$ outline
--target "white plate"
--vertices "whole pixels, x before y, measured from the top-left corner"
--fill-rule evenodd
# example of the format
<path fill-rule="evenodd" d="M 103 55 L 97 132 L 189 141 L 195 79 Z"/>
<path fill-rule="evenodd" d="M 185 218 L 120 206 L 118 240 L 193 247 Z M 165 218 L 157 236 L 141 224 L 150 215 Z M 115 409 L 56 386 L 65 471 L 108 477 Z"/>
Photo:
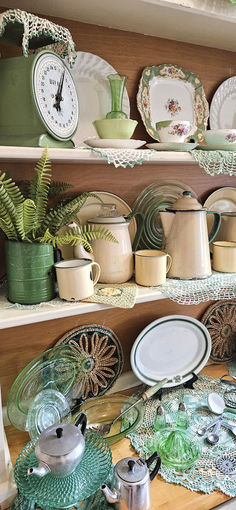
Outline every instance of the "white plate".
<path fill-rule="evenodd" d="M 158 319 L 148 325 L 139 335 L 135 341 L 131 353 L 131 366 L 136 376 L 145 383 L 151 386 L 166 377 L 168 378 L 168 382 L 164 387 L 173 387 L 182 384 L 191 379 L 193 371 L 196 375 L 206 364 L 211 352 L 211 337 L 206 327 L 199 321 L 188 316 L 180 315 L 173 315 Z"/>
<path fill-rule="evenodd" d="M 212 193 L 207 199 L 204 204 L 208 211 L 215 211 L 220 213 L 229 212 L 236 212 L 236 188 L 230 187 L 225 187 L 217 190 Z M 212 228 L 214 219 L 213 215 L 207 215 L 207 220 L 208 232 L 210 232 Z M 221 234 L 223 227 L 223 222 L 216 236 L 213 241 L 222 240 L 222 236 Z M 209 246 L 212 252 L 212 245 Z"/>
<path fill-rule="evenodd" d="M 151 143 L 146 145 L 147 148 L 152 149 L 159 151 L 173 151 L 188 152 L 196 148 L 197 147 L 197 143 L 163 143 L 157 142 L 159 143 Z"/>
<path fill-rule="evenodd" d="M 132 139 L 101 139 L 89 138 L 91 139 L 84 140 L 84 143 L 91 147 L 96 148 L 109 148 L 120 149 L 124 148 L 131 149 L 137 149 L 147 143 L 144 141 Z"/>
<path fill-rule="evenodd" d="M 133 211 L 130 207 L 122 198 L 115 194 L 109 192 L 103 191 L 90 191 L 96 194 L 103 202 L 115 204 L 120 215 L 127 216 Z M 101 206 L 101 202 L 93 197 L 88 197 L 84 206 L 82 207 L 77 215 L 80 221 L 81 225 L 84 225 L 89 219 L 93 218 L 97 215 L 100 210 Z M 73 247 L 69 245 L 60 246 L 61 251 L 63 259 L 68 259 L 73 258 Z M 132 244 L 136 234 L 137 228 L 137 224 L 135 218 L 132 219 L 129 225 L 129 231 Z M 64 227 L 65 231 L 68 227 Z"/>
<path fill-rule="evenodd" d="M 88 138 L 97 135 L 96 131 L 92 123 L 95 120 L 104 119 L 109 111 L 111 111 L 111 95 L 109 81 L 106 77 L 110 74 L 118 73 L 110 64 L 98 56 L 91 53 L 83 52 L 79 51 L 73 68 L 70 71 L 75 83 L 79 101 L 79 121 L 77 131 L 73 137 L 73 140 L 76 146 L 84 146 L 83 141 Z M 125 88 L 123 99 L 123 111 L 130 117 L 130 107 L 128 94 Z"/>
<path fill-rule="evenodd" d="M 196 148 L 199 150 L 210 151 L 236 151 L 236 143 L 232 144 L 216 144 L 204 145 L 200 145 Z"/>
<path fill-rule="evenodd" d="M 236 102 L 236 75 L 224 81 L 220 86 L 219 86 L 214 95 L 210 107 L 210 129 L 227 129 L 236 128 L 236 110 L 235 106 Z"/>
<path fill-rule="evenodd" d="M 157 66 L 151 66 L 144 68 L 140 82 L 137 97 L 137 105 L 146 129 L 150 136 L 155 139 L 159 140 L 158 134 L 156 128 L 156 123 L 161 121 L 172 120 L 189 120 L 192 124 L 192 128 L 188 136 L 188 140 L 193 134 L 197 140 L 202 140 L 202 130 L 206 130 L 209 112 L 209 108 L 200 79 L 197 75 L 185 70 L 177 65 L 169 64 L 164 64 Z"/>

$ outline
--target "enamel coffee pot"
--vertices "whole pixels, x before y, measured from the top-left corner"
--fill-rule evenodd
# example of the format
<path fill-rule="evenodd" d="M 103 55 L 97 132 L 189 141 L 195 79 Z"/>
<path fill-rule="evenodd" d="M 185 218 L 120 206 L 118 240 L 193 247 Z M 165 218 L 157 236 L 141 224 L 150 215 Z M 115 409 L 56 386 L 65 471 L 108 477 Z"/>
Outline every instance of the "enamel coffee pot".
<path fill-rule="evenodd" d="M 133 252 L 139 241 L 142 231 L 143 221 L 143 217 L 141 213 L 132 213 L 126 217 L 120 215 L 117 210 L 115 204 L 106 204 L 104 203 L 98 215 L 94 218 L 88 220 L 88 224 L 92 224 L 100 228 L 107 229 L 115 238 L 118 242 L 114 242 L 103 239 L 97 239 L 91 241 L 92 248 L 95 261 L 99 264 L 101 271 L 99 282 L 113 284 L 126 282 L 132 277 L 134 268 L 133 257 Z M 141 226 L 136 235 L 133 244 L 133 250 L 132 248 L 129 230 L 129 225 L 132 218 L 137 214 L 141 215 L 142 222 Z"/>
<path fill-rule="evenodd" d="M 172 256 L 172 264 L 168 273 L 168 278 L 189 279 L 200 279 L 209 277 L 211 274 L 211 269 L 209 243 L 214 239 L 220 227 L 221 220 L 221 216 L 219 212 L 208 211 L 192 196 L 190 191 L 184 191 L 181 197 L 171 207 L 160 212 L 160 216 L 164 233 L 164 244 L 163 249 Z M 208 237 L 206 214 L 214 214 L 214 223 L 211 231 Z"/>
<path fill-rule="evenodd" d="M 119 503 L 120 510 L 148 510 L 150 507 L 150 483 L 158 472 L 161 464 L 161 459 L 156 451 L 148 460 L 144 461 L 140 458 L 129 457 L 121 460 L 116 464 L 115 469 L 116 487 L 113 491 L 104 483 L 101 488 L 105 495 L 108 502 L 111 503 Z M 149 475 L 149 467 L 155 459 L 157 461 L 152 472 Z"/>

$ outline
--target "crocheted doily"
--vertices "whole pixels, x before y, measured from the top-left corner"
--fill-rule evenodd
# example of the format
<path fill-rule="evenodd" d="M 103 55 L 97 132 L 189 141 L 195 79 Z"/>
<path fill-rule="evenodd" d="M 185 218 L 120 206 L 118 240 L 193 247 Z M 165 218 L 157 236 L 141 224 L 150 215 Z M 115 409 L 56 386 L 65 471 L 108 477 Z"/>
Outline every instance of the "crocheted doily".
<path fill-rule="evenodd" d="M 220 174 L 224 174 L 232 176 L 236 174 L 236 152 L 230 151 L 211 151 L 195 150 L 191 152 L 191 153 L 196 161 L 198 162 L 199 166 L 203 168 L 207 174 L 212 176 Z"/>

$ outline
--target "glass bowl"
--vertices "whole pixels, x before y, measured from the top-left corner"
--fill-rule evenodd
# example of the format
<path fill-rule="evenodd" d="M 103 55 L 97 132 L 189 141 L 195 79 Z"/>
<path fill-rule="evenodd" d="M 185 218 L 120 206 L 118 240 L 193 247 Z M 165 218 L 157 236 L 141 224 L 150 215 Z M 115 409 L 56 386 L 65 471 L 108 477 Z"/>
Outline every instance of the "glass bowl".
<path fill-rule="evenodd" d="M 133 403 L 135 399 L 122 394 L 116 394 L 97 399 L 91 399 L 82 404 L 80 411 L 85 413 L 87 417 L 87 427 L 95 423 L 110 423 L 120 414 L 122 410 L 126 408 Z M 141 421 L 143 415 L 142 406 L 138 405 L 133 407 L 130 411 L 121 418 L 112 426 L 109 434 L 105 437 L 109 445 L 112 444 L 120 440 L 132 432 L 137 428 Z"/>

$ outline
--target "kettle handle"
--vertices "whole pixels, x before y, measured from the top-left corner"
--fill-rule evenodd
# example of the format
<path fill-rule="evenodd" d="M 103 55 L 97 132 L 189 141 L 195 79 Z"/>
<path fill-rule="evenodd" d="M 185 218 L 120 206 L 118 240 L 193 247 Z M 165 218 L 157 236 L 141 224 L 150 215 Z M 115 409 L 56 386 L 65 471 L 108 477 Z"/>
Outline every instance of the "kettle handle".
<path fill-rule="evenodd" d="M 151 457 L 145 461 L 148 468 L 149 468 L 155 459 L 157 460 L 156 464 L 153 470 L 150 474 L 150 481 L 152 481 L 156 475 L 160 468 L 161 464 L 161 459 L 157 452 L 157 451 L 153 453 Z"/>
<path fill-rule="evenodd" d="M 134 217 L 136 216 L 140 216 L 140 225 L 137 229 L 137 230 L 133 243 L 132 250 L 135 252 L 137 249 L 140 241 L 144 226 L 144 215 L 142 212 L 138 211 L 133 211 L 127 216 L 125 216 L 125 219 L 129 221 Z"/>
<path fill-rule="evenodd" d="M 81 431 L 84 436 L 84 434 L 87 424 L 87 418 L 85 414 L 83 413 L 81 413 L 78 419 L 75 423 L 75 426 L 77 426 L 81 424 Z"/>
<path fill-rule="evenodd" d="M 212 242 L 216 236 L 219 230 L 221 223 L 221 215 L 219 212 L 211 211 L 207 211 L 207 214 L 213 214 L 214 216 L 214 223 L 211 231 L 209 234 L 209 242 Z"/>

